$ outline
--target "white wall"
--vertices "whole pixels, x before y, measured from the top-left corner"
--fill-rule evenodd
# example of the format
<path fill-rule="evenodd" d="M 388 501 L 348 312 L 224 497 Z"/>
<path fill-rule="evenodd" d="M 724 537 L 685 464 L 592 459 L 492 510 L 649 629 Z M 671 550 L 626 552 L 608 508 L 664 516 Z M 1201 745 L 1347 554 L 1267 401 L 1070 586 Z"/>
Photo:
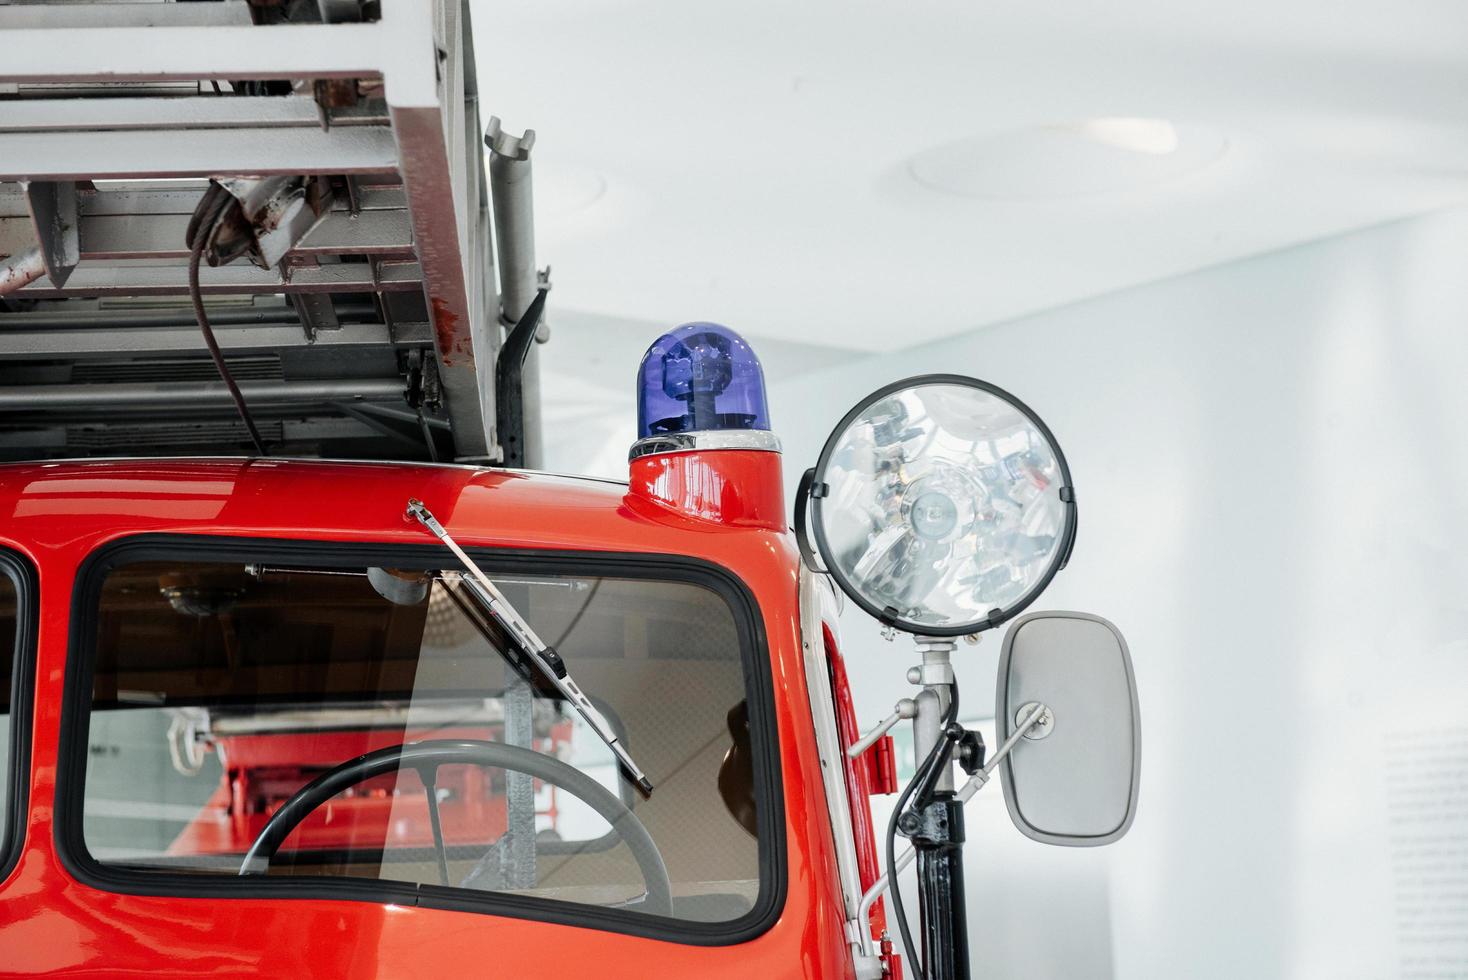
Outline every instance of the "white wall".
<path fill-rule="evenodd" d="M 1048 420 L 1068 454 L 1078 490 L 1081 526 L 1073 561 L 1037 605 L 1101 612 L 1128 635 L 1140 688 L 1144 742 L 1140 812 L 1127 839 L 1095 853 L 1051 848 L 1024 839 L 1008 825 L 998 788 L 987 789 L 970 809 L 969 880 L 978 977 L 1419 978 L 1468 976 L 1468 210 L 1400 223 L 1111 295 L 920 348 L 781 381 L 772 387 L 772 417 L 784 440 L 791 485 L 842 413 L 871 388 L 898 377 L 932 371 L 968 372 L 1012 390 Z M 871 624 L 849 608 L 844 626 L 860 712 L 874 720 L 902 693 L 910 646 L 882 642 Z M 964 702 L 991 707 L 997 639 L 985 640 L 964 672 Z"/>
<path fill-rule="evenodd" d="M 1330 978 L 1426 978 L 1468 976 L 1468 421 L 1468 209 L 1404 222 L 1122 292 L 897 354 L 829 363 L 806 349 L 770 347 L 772 418 L 785 443 L 790 488 L 844 410 L 879 383 L 931 370 L 969 373 L 1013 390 L 1047 420 L 1068 452 L 1082 516 L 1074 560 L 1037 605 L 1095 611 L 1115 621 L 1130 639 L 1140 689 L 1144 741 L 1140 812 L 1127 839 L 1097 851 L 1051 848 L 1024 839 L 1009 825 L 997 786 L 970 805 L 968 868 L 977 978 Z M 660 328 L 648 325 L 626 349 L 604 348 L 595 368 L 610 394 L 574 425 L 579 442 L 550 435 L 551 468 L 585 471 L 587 444 L 604 446 L 593 469 L 622 474 L 636 360 Z M 910 646 L 881 642 L 871 624 L 849 610 L 843 627 L 861 716 L 874 721 L 904 692 Z M 963 673 L 966 706 L 991 706 L 997 638 L 972 649 Z M 547 350 L 550 400 L 574 380 L 559 372 L 555 342 Z"/>

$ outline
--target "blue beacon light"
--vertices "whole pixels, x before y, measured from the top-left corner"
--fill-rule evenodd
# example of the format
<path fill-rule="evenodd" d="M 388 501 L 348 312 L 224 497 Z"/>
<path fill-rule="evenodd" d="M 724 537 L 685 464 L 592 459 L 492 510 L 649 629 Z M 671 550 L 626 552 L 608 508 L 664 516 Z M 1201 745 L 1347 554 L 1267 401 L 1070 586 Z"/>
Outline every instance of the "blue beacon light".
<path fill-rule="evenodd" d="M 679 441 L 684 434 L 740 431 L 766 434 L 772 442 L 763 374 L 759 359 L 738 332 L 714 323 L 687 323 L 663 335 L 649 348 L 640 365 L 638 380 L 638 440 Z"/>

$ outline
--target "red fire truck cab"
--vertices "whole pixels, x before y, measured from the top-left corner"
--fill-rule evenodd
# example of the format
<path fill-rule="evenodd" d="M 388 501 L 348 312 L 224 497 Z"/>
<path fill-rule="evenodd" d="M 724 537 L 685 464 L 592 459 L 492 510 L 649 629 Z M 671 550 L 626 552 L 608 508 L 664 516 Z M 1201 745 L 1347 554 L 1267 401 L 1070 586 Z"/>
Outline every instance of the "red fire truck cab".
<path fill-rule="evenodd" d="M 0 586 L 10 717 L 0 916 L 1 972 L 12 975 L 648 976 L 851 975 L 849 904 L 878 874 L 867 810 L 871 772 L 834 750 L 855 737 L 824 589 L 802 566 L 787 526 L 777 451 L 698 449 L 635 458 L 627 483 L 465 467 L 256 459 L 114 461 L 8 465 L 0 474 Z M 462 565 L 404 509 L 420 499 L 557 654 L 654 788 L 646 797 L 622 773 L 608 745 L 544 679 L 524 670 L 504 629 L 465 598 Z M 292 823 L 264 848 L 268 824 L 285 813 Z M 881 906 L 860 927 L 882 935 Z"/>

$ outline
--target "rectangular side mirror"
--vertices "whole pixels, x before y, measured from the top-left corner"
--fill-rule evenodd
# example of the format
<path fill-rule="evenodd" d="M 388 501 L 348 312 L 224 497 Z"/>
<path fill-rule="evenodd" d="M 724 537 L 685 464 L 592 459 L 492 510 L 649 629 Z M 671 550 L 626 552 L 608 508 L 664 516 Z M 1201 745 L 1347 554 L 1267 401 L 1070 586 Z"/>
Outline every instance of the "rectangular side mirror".
<path fill-rule="evenodd" d="M 1137 800 L 1140 748 L 1140 724 L 1134 676 L 1127 644 L 1115 626 L 1100 617 L 1078 612 L 1038 612 L 1016 618 L 1005 636 L 999 667 L 995 720 L 1000 745 L 1040 703 L 1049 711 L 1017 743 L 1002 763 L 1004 795 L 1012 820 L 1022 833 L 1039 842 L 1071 846 L 1098 846 L 1120 839 L 1132 824 Z"/>

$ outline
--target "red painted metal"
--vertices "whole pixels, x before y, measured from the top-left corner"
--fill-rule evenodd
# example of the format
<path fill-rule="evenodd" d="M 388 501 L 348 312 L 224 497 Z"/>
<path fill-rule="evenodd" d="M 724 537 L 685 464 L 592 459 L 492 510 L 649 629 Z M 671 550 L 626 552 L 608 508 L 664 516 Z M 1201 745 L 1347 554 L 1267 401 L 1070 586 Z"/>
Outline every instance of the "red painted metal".
<path fill-rule="evenodd" d="M 798 593 L 798 555 L 778 503 L 778 456 L 742 450 L 734 460 L 700 460 L 705 476 L 695 476 L 690 463 L 648 462 L 637 469 L 630 492 L 619 484 L 467 468 L 272 460 L 74 462 L 0 466 L 0 542 L 27 555 L 38 569 L 41 586 L 31 757 L 23 850 L 14 871 L 0 885 L 0 975 L 154 976 L 159 977 L 456 976 L 471 972 L 508 976 L 834 977 L 850 975 L 839 888 L 802 665 Z M 333 899 L 199 899 L 116 894 L 81 885 L 67 873 L 56 852 L 53 819 L 62 692 L 75 570 L 88 554 L 105 542 L 143 532 L 177 532 L 250 537 L 422 543 L 423 530 L 403 517 L 408 497 L 420 497 L 460 540 L 488 546 L 681 554 L 716 562 L 743 580 L 758 599 L 769 649 L 783 785 L 787 892 L 780 918 L 764 934 L 736 946 L 699 947 L 510 917 Z M 683 513 L 674 502 L 697 505 Z"/>
<path fill-rule="evenodd" d="M 895 754 L 895 741 L 891 735 L 884 735 L 873 744 L 867 757 L 871 791 L 872 795 L 890 795 L 898 792 L 899 786 Z"/>
<path fill-rule="evenodd" d="M 629 496 L 673 512 L 732 527 L 757 528 L 783 532 L 788 526 L 783 495 L 783 480 L 780 454 L 772 451 L 727 449 L 661 453 L 636 458 L 630 465 Z"/>

